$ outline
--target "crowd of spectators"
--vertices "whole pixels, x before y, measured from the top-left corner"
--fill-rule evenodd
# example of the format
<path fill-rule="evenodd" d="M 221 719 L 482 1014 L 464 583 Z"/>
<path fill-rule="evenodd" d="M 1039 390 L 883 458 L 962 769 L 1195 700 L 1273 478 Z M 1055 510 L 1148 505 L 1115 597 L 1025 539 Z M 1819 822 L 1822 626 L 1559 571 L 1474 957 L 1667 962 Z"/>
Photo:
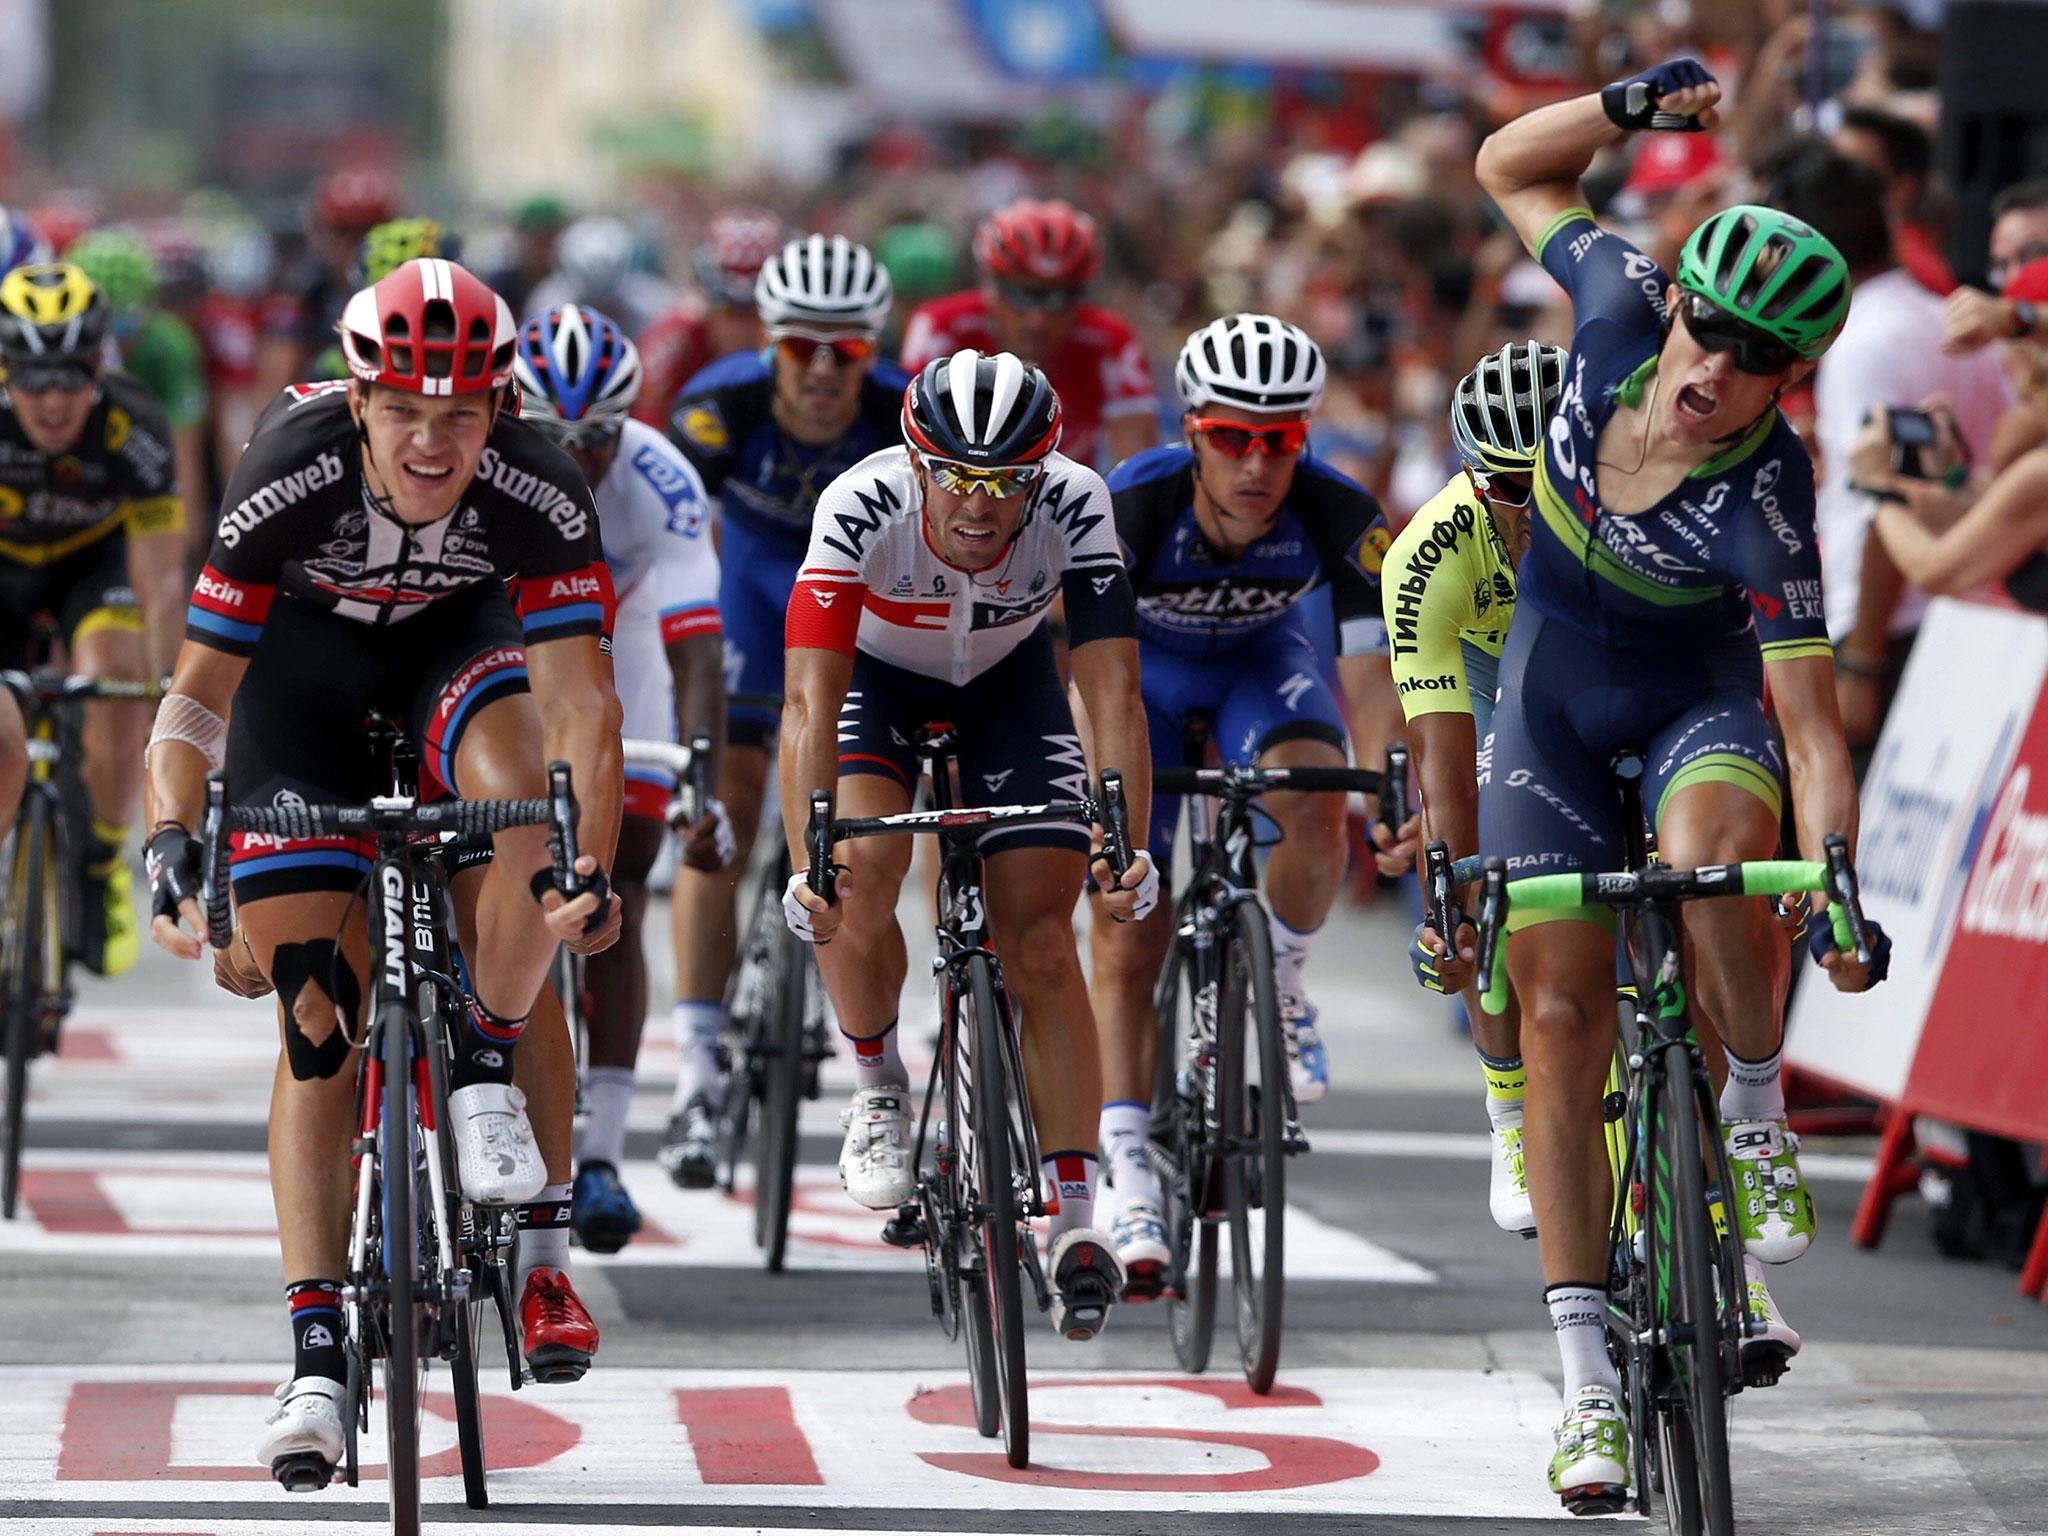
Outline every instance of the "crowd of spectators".
<path fill-rule="evenodd" d="M 1561 295 L 1495 216 L 1473 180 L 1477 143 L 1504 115 L 1681 53 L 1706 61 L 1728 91 L 1722 127 L 1709 135 L 1643 135 L 1595 164 L 1587 188 L 1601 216 L 1670 268 L 1683 237 L 1713 209 L 1741 200 L 1775 201 L 1827 233 L 1848 256 L 1858 286 L 1847 327 L 1808 391 L 1784 401 L 1819 461 L 1828 619 L 1841 659 L 1841 697 L 1853 739 L 1871 739 L 1929 595 L 2004 579 L 2023 600 L 2048 601 L 2048 332 L 2033 304 L 2048 301 L 2048 180 L 2006 190 L 1982 267 L 1991 288 L 1957 287 L 1949 267 L 1951 201 L 1935 171 L 1937 0 L 1835 4 L 1822 22 L 1794 0 L 1584 0 L 1569 23 L 1573 78 L 1507 84 L 1478 62 L 1465 80 L 1381 82 L 1332 106 L 1208 80 L 1130 99 L 1103 122 L 1056 115 L 1014 132 L 891 127 L 848 147 L 835 174 L 817 186 L 712 186 L 650 176 L 600 206 L 539 193 L 514 209 L 412 207 L 388 175 L 330 175 L 306 201 L 301 227 L 271 232 L 209 193 L 141 226 L 166 269 L 153 303 L 191 328 L 205 362 L 214 486 L 261 400 L 312 365 L 358 272 L 362 232 L 395 214 L 432 215 L 450 232 L 446 245 L 503 289 L 520 312 L 571 297 L 611 304 L 641 333 L 689 312 L 719 316 L 715 345 L 748 336 L 744 299 L 693 257 L 720 206 L 758 204 L 791 228 L 839 230 L 871 243 L 896 274 L 900 320 L 920 299 L 973 283 L 972 232 L 988 211 L 1022 195 L 1061 197 L 1094 215 L 1107 257 L 1090 297 L 1134 323 L 1163 382 L 1182 337 L 1218 312 L 1264 310 L 1298 322 L 1323 344 L 1333 369 L 1314 448 L 1371 487 L 1398 521 L 1441 485 L 1451 461 L 1445 413 L 1451 385 L 1475 358 L 1515 337 L 1569 340 Z M 74 198 L 31 211 L 57 246 L 108 213 Z M 1893 411 L 1932 411 L 1936 440 L 1921 453 L 1895 440 Z"/>

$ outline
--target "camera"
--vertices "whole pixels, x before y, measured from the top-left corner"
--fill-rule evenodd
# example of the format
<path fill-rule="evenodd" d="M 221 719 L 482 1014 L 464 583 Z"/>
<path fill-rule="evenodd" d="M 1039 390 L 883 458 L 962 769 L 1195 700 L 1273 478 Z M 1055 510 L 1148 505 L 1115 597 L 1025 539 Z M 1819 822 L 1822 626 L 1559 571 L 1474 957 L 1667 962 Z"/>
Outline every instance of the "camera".
<path fill-rule="evenodd" d="M 1911 478 L 1931 478 L 1924 465 L 1924 452 L 1935 447 L 1939 436 L 1937 424 L 1932 414 L 1924 410 L 1890 407 L 1886 410 L 1888 435 L 1892 445 L 1892 462 L 1895 472 Z"/>

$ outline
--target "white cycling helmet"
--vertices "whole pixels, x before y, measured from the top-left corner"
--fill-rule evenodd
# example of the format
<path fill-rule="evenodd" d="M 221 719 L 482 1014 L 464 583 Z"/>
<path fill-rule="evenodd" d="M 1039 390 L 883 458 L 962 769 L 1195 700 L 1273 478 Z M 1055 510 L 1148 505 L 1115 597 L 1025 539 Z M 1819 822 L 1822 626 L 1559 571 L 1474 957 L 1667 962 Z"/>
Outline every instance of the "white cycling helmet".
<path fill-rule="evenodd" d="M 556 249 L 556 268 L 579 303 L 616 295 L 636 256 L 636 239 L 628 223 L 612 216 L 594 215 L 576 219 L 560 235 Z"/>
<path fill-rule="evenodd" d="M 1327 371 L 1320 347 L 1301 329 L 1270 315 L 1242 313 L 1219 319 L 1191 335 L 1181 350 L 1175 368 L 1176 383 L 1187 409 L 1194 410 L 1213 404 L 1274 413 L 1312 411 L 1321 400 Z"/>
<path fill-rule="evenodd" d="M 761 322 L 770 327 L 795 323 L 854 324 L 878 333 L 888 318 L 893 294 L 888 273 L 865 246 L 838 235 L 811 234 L 791 241 L 763 264 L 753 290 Z"/>
<path fill-rule="evenodd" d="M 1515 474 L 1531 470 L 1541 449 L 1550 413 L 1562 390 L 1566 353 L 1561 347 L 1531 341 L 1511 343 L 1482 358 L 1456 387 L 1451 415 L 1452 442 L 1462 462 L 1481 477 L 1501 472 Z"/>

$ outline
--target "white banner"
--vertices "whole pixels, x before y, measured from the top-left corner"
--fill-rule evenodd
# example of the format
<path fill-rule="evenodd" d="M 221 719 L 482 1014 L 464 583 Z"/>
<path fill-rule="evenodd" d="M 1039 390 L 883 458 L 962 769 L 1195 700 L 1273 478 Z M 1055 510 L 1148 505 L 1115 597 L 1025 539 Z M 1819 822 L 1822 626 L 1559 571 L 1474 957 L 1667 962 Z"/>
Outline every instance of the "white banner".
<path fill-rule="evenodd" d="M 1839 994 L 1819 976 L 1806 976 L 1788 1022 L 1787 1060 L 1857 1092 L 1896 1102 L 1905 1084 L 1945 956 L 1972 859 L 1998 790 L 2016 755 L 2048 667 L 2048 619 L 1954 600 L 1937 600 L 1928 612 L 1862 790 L 1857 866 L 1866 913 L 1881 923 L 1895 944 L 1889 981 L 1865 997 Z"/>

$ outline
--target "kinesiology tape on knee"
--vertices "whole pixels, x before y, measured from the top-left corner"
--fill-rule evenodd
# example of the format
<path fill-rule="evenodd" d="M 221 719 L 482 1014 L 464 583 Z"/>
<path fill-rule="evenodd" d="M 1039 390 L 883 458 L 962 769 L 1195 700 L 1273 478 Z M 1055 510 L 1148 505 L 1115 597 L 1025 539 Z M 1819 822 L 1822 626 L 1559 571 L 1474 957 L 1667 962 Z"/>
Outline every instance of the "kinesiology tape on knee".
<path fill-rule="evenodd" d="M 347 1060 L 350 1038 L 360 1026 L 361 989 L 353 970 L 331 939 L 277 946 L 272 959 L 271 976 L 283 1008 L 286 1056 L 295 1080 L 326 1080 L 336 1075 Z M 339 1015 L 334 1032 L 316 1044 L 301 1030 L 295 1010 L 299 997 L 309 984 L 333 1004 Z"/>

